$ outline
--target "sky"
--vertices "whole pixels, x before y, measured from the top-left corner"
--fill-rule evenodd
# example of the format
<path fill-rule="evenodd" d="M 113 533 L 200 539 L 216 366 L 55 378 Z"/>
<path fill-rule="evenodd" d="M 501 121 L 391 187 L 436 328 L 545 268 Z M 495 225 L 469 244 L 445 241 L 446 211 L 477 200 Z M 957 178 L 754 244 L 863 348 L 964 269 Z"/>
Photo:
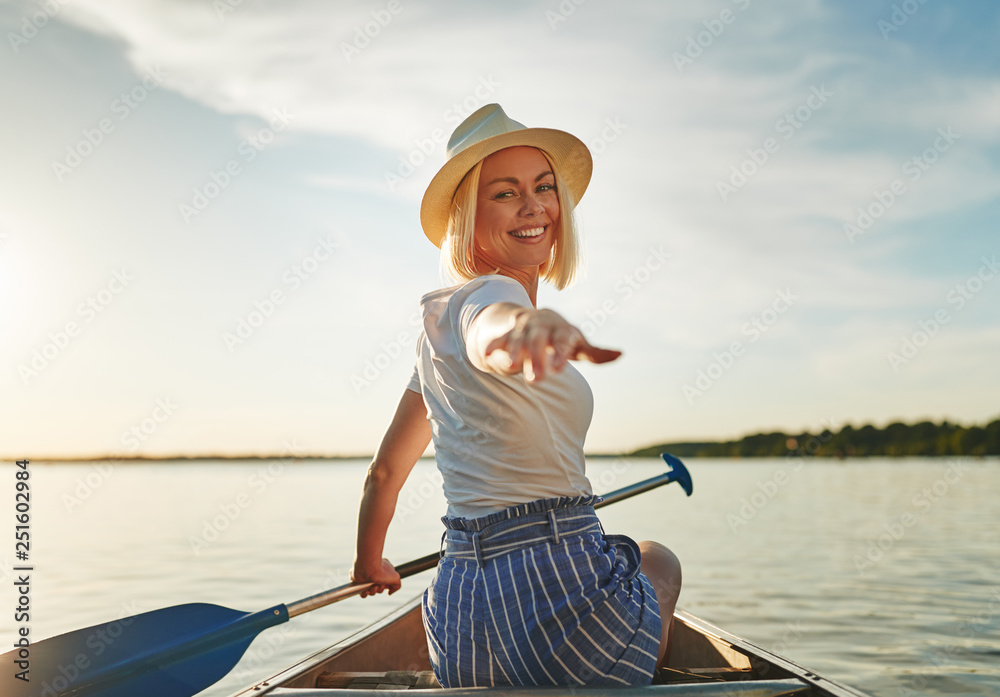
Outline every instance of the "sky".
<path fill-rule="evenodd" d="M 542 289 L 538 301 L 578 325 L 593 343 L 625 351 L 615 364 L 581 367 L 596 395 L 588 453 L 618 453 L 665 441 L 731 438 L 758 431 L 797 431 L 929 419 L 981 424 L 1000 416 L 1000 235 L 1000 6 L 993 2 L 762 0 L 623 2 L 569 0 L 529 3 L 176 0 L 0 1 L 0 95 L 0 456 L 8 458 L 122 455 L 363 454 L 374 452 L 413 368 L 420 296 L 444 285 L 437 252 L 420 231 L 418 211 L 423 189 L 444 161 L 445 141 L 462 117 L 493 101 L 522 124 L 568 130 L 590 145 L 595 166 L 589 190 L 577 209 L 586 263 L 585 278 L 567 290 Z"/>

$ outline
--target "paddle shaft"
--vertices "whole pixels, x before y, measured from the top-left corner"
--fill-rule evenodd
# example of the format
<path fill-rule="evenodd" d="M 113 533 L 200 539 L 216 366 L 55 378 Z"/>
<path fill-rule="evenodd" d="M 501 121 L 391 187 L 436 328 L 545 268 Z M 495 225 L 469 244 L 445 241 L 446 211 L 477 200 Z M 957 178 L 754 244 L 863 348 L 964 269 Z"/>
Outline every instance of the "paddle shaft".
<path fill-rule="evenodd" d="M 314 595 L 286 605 L 289 619 L 361 593 L 373 584 L 369 583 L 353 584 L 349 583 Z M 602 500 L 594 506 L 595 509 L 615 503 L 677 480 L 676 472 L 667 472 L 619 489 L 602 496 Z M 401 579 L 435 567 L 440 559 L 440 553 L 432 553 L 396 567 Z"/>
<path fill-rule="evenodd" d="M 353 584 L 348 583 L 338 587 L 303 599 L 286 605 L 289 619 L 318 608 L 334 603 L 362 592 L 373 584 L 369 583 Z M 434 553 L 395 567 L 401 578 L 405 578 L 436 566 L 439 559 L 439 553 Z"/>

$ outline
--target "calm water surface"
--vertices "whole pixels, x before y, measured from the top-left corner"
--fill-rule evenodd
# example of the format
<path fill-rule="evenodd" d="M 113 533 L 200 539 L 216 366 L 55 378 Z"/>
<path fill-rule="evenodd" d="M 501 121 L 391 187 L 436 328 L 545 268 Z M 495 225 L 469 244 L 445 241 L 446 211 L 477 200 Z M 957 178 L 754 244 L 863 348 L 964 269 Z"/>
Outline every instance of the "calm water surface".
<path fill-rule="evenodd" d="M 675 484 L 602 510 L 605 530 L 665 542 L 685 565 L 680 607 L 819 672 L 881 697 L 904 694 L 949 695 L 1000 694 L 1000 532 L 996 504 L 1000 489 L 1000 461 L 971 459 L 828 461 L 691 459 L 696 494 L 688 499 Z M 133 465 L 33 463 L 33 639 L 157 608 L 198 601 L 251 611 L 293 601 L 346 581 L 352 557 L 359 494 L 367 461 L 138 463 Z M 396 596 L 346 600 L 262 633 L 228 677 L 201 695 L 221 697 L 294 662 L 406 602 L 428 585 L 430 572 L 407 580 Z M 420 461 L 402 495 L 385 553 L 397 564 L 438 549 L 443 504 L 432 461 Z M 657 460 L 591 460 L 588 472 L 597 491 L 608 491 L 663 471 Z M 12 612 L 0 613 L 0 639 L 13 637 Z M 9 579 L 12 559 L 4 558 L 4 597 L 14 602 Z"/>

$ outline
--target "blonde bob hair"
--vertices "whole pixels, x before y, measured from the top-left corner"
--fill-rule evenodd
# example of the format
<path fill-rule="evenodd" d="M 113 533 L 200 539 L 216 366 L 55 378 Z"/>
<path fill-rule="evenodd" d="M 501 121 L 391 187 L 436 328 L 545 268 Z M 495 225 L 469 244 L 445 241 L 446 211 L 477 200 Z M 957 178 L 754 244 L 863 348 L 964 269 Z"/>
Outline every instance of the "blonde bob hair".
<path fill-rule="evenodd" d="M 441 263 L 443 272 L 457 282 L 464 282 L 485 275 L 477 266 L 474 238 L 479 182 L 483 162 L 481 159 L 467 174 L 457 188 L 452 200 L 446 234 L 442 247 Z M 560 290 L 569 286 L 579 274 L 581 265 L 578 236 L 573 213 L 575 204 L 567 186 L 551 157 L 545 151 L 539 150 L 548 162 L 554 175 L 556 189 L 560 212 L 554 243 L 549 260 L 540 267 L 540 277 Z"/>

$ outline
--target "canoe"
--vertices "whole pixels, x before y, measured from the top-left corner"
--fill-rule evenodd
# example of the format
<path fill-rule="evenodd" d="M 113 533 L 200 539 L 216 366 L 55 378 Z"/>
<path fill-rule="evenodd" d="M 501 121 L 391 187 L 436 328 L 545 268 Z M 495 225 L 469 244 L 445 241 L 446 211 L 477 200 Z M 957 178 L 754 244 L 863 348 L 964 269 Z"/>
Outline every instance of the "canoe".
<path fill-rule="evenodd" d="M 413 689 L 432 697 L 483 697 L 483 693 L 501 693 L 506 697 L 550 697 L 580 693 L 582 688 L 472 688 L 442 689 L 431 671 L 418 596 L 396 611 L 336 643 L 267 678 L 235 693 L 232 697 L 370 697 L 370 690 L 378 689 L 381 697 L 402 697 L 404 691 L 414 697 Z M 669 666 L 659 672 L 652 686 L 613 688 L 585 688 L 589 694 L 628 697 L 707 697 L 712 695 L 742 697 L 870 697 L 864 693 L 821 676 L 759 646 L 719 628 L 684 611 L 676 611 Z"/>

